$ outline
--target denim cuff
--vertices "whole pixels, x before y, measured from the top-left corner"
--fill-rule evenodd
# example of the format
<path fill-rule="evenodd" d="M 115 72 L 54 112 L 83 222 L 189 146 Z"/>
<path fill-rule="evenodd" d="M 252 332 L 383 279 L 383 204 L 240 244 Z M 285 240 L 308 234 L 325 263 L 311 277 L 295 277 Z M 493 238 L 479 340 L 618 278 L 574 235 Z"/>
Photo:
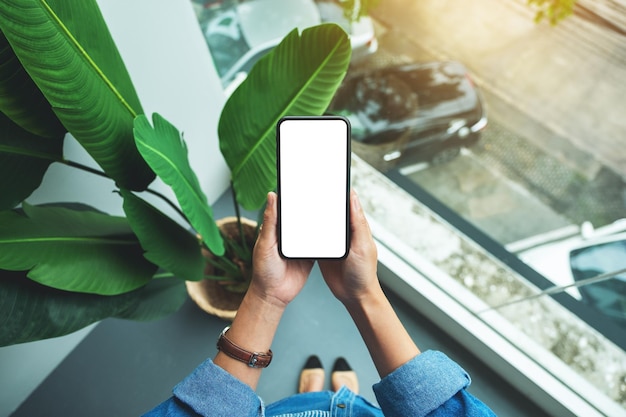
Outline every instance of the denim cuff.
<path fill-rule="evenodd" d="M 264 404 L 254 391 L 247 385 L 240 381 L 220 367 L 214 364 L 211 359 L 207 359 L 186 378 L 174 387 L 173 393 L 175 397 L 186 404 L 201 416 L 220 417 L 231 417 L 235 416 L 248 417 L 257 417 L 262 415 L 264 411 Z"/>
<path fill-rule="evenodd" d="M 471 381 L 469 375 L 457 364 L 440 351 L 425 351 L 395 370 L 373 386 L 374 393 L 385 415 L 397 415 L 424 416 L 443 405 L 460 391 L 468 386 Z M 419 399 L 419 401 L 411 400 L 409 399 Z"/>

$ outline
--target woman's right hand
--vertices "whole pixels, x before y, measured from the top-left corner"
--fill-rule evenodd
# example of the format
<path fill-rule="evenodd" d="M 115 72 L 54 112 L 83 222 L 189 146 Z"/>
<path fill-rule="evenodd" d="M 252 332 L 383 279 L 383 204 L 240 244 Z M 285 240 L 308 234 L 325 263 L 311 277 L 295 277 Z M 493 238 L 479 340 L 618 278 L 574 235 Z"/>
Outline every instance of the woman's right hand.
<path fill-rule="evenodd" d="M 371 295 L 378 295 L 381 290 L 377 275 L 377 250 L 366 218 L 356 193 L 353 189 L 350 195 L 350 223 L 351 241 L 349 255 L 343 260 L 326 260 L 318 262 L 320 269 L 325 280 L 332 293 L 345 305 L 359 302 Z"/>

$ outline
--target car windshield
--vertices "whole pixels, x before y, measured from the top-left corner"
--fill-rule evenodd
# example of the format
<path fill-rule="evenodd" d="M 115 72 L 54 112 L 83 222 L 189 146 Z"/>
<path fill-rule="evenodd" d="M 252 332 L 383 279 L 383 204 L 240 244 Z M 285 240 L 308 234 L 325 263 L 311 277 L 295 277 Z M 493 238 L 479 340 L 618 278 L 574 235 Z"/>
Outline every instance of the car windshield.
<path fill-rule="evenodd" d="M 570 263 L 574 279 L 578 281 L 597 276 L 622 270 L 626 267 L 626 240 L 618 240 L 618 241 L 600 244 L 572 251 L 570 255 Z M 605 281 L 579 287 L 583 300 L 604 313 L 621 321 L 626 325 L 626 273 L 622 273 Z"/>
<path fill-rule="evenodd" d="M 226 0 L 215 2 L 205 1 L 200 9 L 195 10 L 216 69 L 224 87 L 228 86 L 239 73 L 247 74 L 256 61 L 282 40 L 284 36 L 296 28 L 300 30 L 320 24 L 320 16 L 313 0 L 256 0 L 252 1 Z"/>
<path fill-rule="evenodd" d="M 200 22 L 207 43 L 217 71 L 220 77 L 224 76 L 237 62 L 247 52 L 251 49 L 244 37 L 239 24 L 235 7 L 217 7 L 208 10 L 204 13 Z"/>
<path fill-rule="evenodd" d="M 348 116 L 353 126 L 353 138 L 361 141 L 365 136 L 388 129 L 391 124 L 395 130 L 402 129 L 403 125 L 411 126 L 416 124 L 425 125 L 432 119 L 439 119 L 463 113 L 476 107 L 477 98 L 462 66 L 453 62 L 446 62 L 423 65 L 415 65 L 370 72 L 353 78 L 345 82 L 337 93 L 334 101 L 329 110 Z"/>

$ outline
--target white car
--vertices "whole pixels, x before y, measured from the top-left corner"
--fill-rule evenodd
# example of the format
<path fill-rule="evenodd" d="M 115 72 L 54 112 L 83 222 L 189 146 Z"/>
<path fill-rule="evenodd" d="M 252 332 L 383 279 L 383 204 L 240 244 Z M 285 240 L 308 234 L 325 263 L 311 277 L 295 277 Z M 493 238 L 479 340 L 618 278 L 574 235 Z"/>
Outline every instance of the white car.
<path fill-rule="evenodd" d="M 594 229 L 590 223 L 586 222 L 579 228 L 566 228 L 506 245 L 509 251 L 516 254 L 524 262 L 558 286 L 565 286 L 600 275 L 621 271 L 613 277 L 607 280 L 577 287 L 570 287 L 566 291 L 575 298 L 584 302 L 622 323 L 626 325 L 626 252 L 626 219 L 621 219 L 609 225 Z"/>
<path fill-rule="evenodd" d="M 300 30 L 326 22 L 334 22 L 341 26 L 349 34 L 353 51 L 352 60 L 357 60 L 377 50 L 378 44 L 376 39 L 372 20 L 366 16 L 351 25 L 344 16 L 341 6 L 333 0 L 259 0 L 212 2 L 206 0 L 206 8 L 196 8 L 197 15 L 216 68 L 228 96 L 245 78 L 254 64 L 274 47 L 295 27 Z"/>
<path fill-rule="evenodd" d="M 316 4 L 319 11 L 322 23 L 335 23 L 344 29 L 345 32 L 349 34 L 352 48 L 352 54 L 351 58 L 352 62 L 357 62 L 365 58 L 378 50 L 378 42 L 375 33 L 373 22 L 370 17 L 365 16 L 356 21 L 351 23 L 344 15 L 343 8 L 338 4 L 337 0 L 316 0 Z"/>

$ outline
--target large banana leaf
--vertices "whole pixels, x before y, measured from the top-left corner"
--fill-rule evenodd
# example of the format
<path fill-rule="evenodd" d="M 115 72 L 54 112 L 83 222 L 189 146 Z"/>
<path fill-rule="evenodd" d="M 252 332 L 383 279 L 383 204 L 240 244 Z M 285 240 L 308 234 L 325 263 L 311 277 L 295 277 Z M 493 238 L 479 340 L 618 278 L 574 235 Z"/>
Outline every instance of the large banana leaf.
<path fill-rule="evenodd" d="M 129 191 L 122 189 L 121 193 L 124 199 L 124 210 L 131 227 L 146 251 L 144 255 L 148 260 L 181 279 L 197 281 L 202 279 L 205 263 L 202 256 L 199 243 L 195 236 L 155 208 Z"/>
<path fill-rule="evenodd" d="M 37 136 L 48 138 L 57 138 L 64 135 L 66 130 L 52 110 L 50 105 L 22 66 L 3 33 L 0 31 L 0 111 L 23 129 Z"/>
<path fill-rule="evenodd" d="M 243 207 L 250 210 L 258 209 L 264 203 L 267 192 L 276 188 L 276 148 L 275 135 L 277 122 L 285 115 L 320 115 L 325 112 L 337 88 L 345 75 L 350 61 L 351 47 L 346 33 L 336 24 L 325 24 L 304 30 L 301 35 L 294 29 L 274 50 L 257 62 L 246 79 L 229 98 L 223 109 L 218 128 L 221 151 L 231 170 L 233 184 L 238 200 Z"/>
<path fill-rule="evenodd" d="M 135 139 L 138 149 L 150 166 L 163 182 L 170 186 L 174 192 L 182 210 L 193 227 L 199 233 L 211 252 L 218 256 L 224 255 L 225 250 L 223 240 L 213 218 L 212 210 L 194 172 L 189 164 L 187 147 L 179 131 L 159 114 L 153 113 L 153 128 L 147 118 L 143 115 L 138 116 L 135 121 Z"/>
<path fill-rule="evenodd" d="M 32 193 L 39 186 L 48 167 L 53 161 L 62 159 L 63 135 L 55 138 L 42 138 L 24 130 L 7 118 L 4 114 L 0 112 L 0 165 L 0 211 L 13 208 Z"/>
<path fill-rule="evenodd" d="M 2 0 L 0 4 L 0 28 L 27 72 L 44 95 L 63 124 L 106 172 L 111 177 L 122 187 L 141 191 L 154 179 L 154 175 L 137 151 L 132 136 L 132 126 L 134 117 L 142 112 L 135 90 L 95 0 L 68 1 L 64 0 Z"/>
<path fill-rule="evenodd" d="M 65 335 L 105 318 L 114 317 L 141 321 L 157 319 L 178 311 L 187 298 L 186 288 L 183 281 L 175 278 L 153 280 L 145 286 L 131 292 L 115 296 L 104 296 L 89 294 L 82 294 L 58 290 L 38 284 L 26 278 L 22 272 L 14 272 L 0 271 L 0 346 L 4 346 Z"/>
<path fill-rule="evenodd" d="M 64 207 L 34 206 L 23 203 L 23 213 L 14 210 L 0 212 L 0 269 L 15 271 L 28 271 L 29 278 L 47 286 L 68 291 L 112 295 L 128 292 L 144 285 L 151 279 L 157 268 L 144 258 L 142 249 L 136 237 L 132 232 L 125 218 L 109 216 L 92 210 L 75 210 Z"/>

